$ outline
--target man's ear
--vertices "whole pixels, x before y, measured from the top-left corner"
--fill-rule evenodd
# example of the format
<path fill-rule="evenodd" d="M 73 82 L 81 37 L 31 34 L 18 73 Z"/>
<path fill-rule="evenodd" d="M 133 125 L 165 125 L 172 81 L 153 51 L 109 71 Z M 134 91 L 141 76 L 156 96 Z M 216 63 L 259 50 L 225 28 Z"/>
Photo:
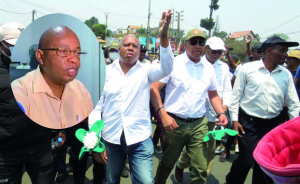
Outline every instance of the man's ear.
<path fill-rule="evenodd" d="M 272 51 L 271 47 L 267 48 L 267 50 L 265 52 L 265 54 L 270 55 Z"/>
<path fill-rule="evenodd" d="M 38 49 L 37 49 L 36 53 L 36 57 L 38 61 L 41 66 L 45 63 L 43 63 L 44 52 L 42 50 Z"/>

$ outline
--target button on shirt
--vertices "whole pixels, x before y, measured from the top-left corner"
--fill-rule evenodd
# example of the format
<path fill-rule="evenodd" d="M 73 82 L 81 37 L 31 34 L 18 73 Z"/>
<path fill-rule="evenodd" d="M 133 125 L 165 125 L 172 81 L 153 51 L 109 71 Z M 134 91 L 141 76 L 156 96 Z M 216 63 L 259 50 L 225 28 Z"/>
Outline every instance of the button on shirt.
<path fill-rule="evenodd" d="M 283 67 L 279 65 L 270 73 L 266 68 L 262 60 L 258 60 L 260 61 L 256 61 L 242 65 L 236 77 L 235 84 L 232 92 L 230 109 L 232 121 L 238 121 L 238 110 L 240 106 L 248 115 L 265 119 L 270 119 L 275 117 L 279 115 L 283 108 L 285 97 L 285 103 L 288 108 L 288 112 L 290 119 L 299 116 L 300 107 L 299 100 L 295 88 L 293 81 L 292 76 L 288 70 Z"/>
<path fill-rule="evenodd" d="M 212 64 L 207 60 L 206 55 L 202 58 L 203 63 L 204 62 L 212 65 L 214 69 L 218 83 L 218 87 L 217 91 L 223 103 L 223 106 L 226 105 L 229 107 L 230 103 L 230 99 L 232 90 L 230 79 L 230 75 L 229 68 L 227 64 L 219 60 L 218 60 L 213 64 Z M 209 122 L 215 122 L 219 119 L 216 118 L 217 115 L 211 104 L 209 99 L 207 95 L 206 102 L 206 112 L 205 116 L 207 117 Z"/>
<path fill-rule="evenodd" d="M 34 121 L 39 124 L 48 128 L 58 129 L 67 128 L 77 124 L 83 120 L 91 113 L 93 109 L 93 105 L 90 94 L 83 84 L 79 81 L 75 79 L 72 81 L 66 84 L 62 95 L 61 99 L 57 98 L 52 91 L 46 82 L 40 71 L 39 66 L 37 69 L 28 73 L 24 76 L 12 82 L 12 89 L 16 100 L 20 102 L 24 108 L 26 115 Z"/>
<path fill-rule="evenodd" d="M 150 87 L 152 83 L 161 79 L 171 73 L 173 66 L 173 55 L 170 46 L 167 48 L 160 47 L 161 53 L 160 51 L 161 64 L 159 65 L 141 64 L 138 60 L 136 63 L 128 72 L 125 76 L 121 68 L 119 59 L 113 62 L 111 65 L 107 66 L 105 86 L 99 102 L 89 117 L 89 128 L 98 120 L 102 119 L 104 122 L 104 127 L 101 133 L 104 140 L 111 143 L 120 145 L 120 139 L 123 129 L 126 140 L 128 146 L 145 140 L 152 134 L 152 127 L 150 119 L 150 112 L 149 108 L 150 96 Z"/>
<path fill-rule="evenodd" d="M 167 84 L 166 90 L 166 94 L 164 106 L 166 111 L 174 114 L 179 117 L 184 118 L 197 118 L 201 117 L 205 114 L 206 110 L 205 106 L 206 100 L 207 94 L 208 96 L 207 90 L 214 91 L 218 89 L 218 84 L 214 70 L 213 66 L 207 62 L 203 62 L 203 58 L 196 64 L 190 60 L 185 51 L 185 53 L 178 56 L 174 58 L 173 70 L 172 73 L 160 81 L 161 82 Z"/>

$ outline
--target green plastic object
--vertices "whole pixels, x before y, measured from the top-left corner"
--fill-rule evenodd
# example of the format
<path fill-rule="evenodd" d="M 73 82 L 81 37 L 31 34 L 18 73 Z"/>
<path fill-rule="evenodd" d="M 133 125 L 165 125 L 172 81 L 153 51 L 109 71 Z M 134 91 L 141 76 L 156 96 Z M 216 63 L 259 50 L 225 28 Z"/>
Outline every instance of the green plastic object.
<path fill-rule="evenodd" d="M 77 139 L 83 143 L 83 140 L 87 133 L 94 132 L 95 132 L 99 142 L 95 148 L 91 150 L 88 149 L 83 146 L 81 149 L 79 156 L 79 161 L 83 157 L 86 152 L 94 151 L 95 152 L 101 153 L 105 150 L 105 146 L 100 140 L 99 134 L 102 130 L 104 126 L 104 122 L 101 120 L 97 120 L 90 129 L 91 130 L 87 131 L 81 128 L 79 129 L 75 132 L 75 137 L 76 135 Z"/>
<path fill-rule="evenodd" d="M 206 134 L 203 140 L 205 142 L 206 142 L 213 138 L 216 140 L 221 140 L 225 133 L 231 136 L 235 136 L 239 133 L 237 131 L 230 129 L 226 128 L 221 130 L 210 131 Z"/>

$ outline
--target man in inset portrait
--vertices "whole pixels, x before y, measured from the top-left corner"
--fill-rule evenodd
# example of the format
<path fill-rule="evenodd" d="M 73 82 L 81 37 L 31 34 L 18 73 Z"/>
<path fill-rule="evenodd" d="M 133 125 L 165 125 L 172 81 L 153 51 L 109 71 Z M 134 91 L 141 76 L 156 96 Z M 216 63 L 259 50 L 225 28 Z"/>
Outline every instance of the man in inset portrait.
<path fill-rule="evenodd" d="M 81 82 L 75 79 L 78 73 L 80 66 L 80 57 L 88 53 L 81 51 L 80 43 L 76 34 L 69 28 L 65 26 L 55 26 L 57 27 L 52 27 L 45 31 L 40 38 L 38 48 L 36 52 L 36 57 L 39 63 L 38 68 L 22 77 L 12 82 L 12 88 L 16 99 L 23 107 L 27 116 L 37 123 L 48 128 L 61 129 L 67 128 L 77 124 L 86 118 L 93 109 L 93 105 L 89 91 L 86 88 Z"/>

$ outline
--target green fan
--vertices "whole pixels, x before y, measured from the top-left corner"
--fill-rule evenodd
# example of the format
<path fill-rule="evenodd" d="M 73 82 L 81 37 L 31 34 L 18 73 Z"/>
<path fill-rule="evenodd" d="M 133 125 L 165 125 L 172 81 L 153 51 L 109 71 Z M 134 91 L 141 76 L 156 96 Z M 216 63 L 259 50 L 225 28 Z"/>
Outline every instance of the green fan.
<path fill-rule="evenodd" d="M 235 136 L 239 133 L 237 131 L 230 129 L 226 128 L 224 129 L 212 131 L 209 131 L 205 136 L 203 140 L 205 142 L 209 141 L 212 137 L 213 138 L 216 140 L 221 140 L 225 133 L 231 136 Z"/>
<path fill-rule="evenodd" d="M 76 131 L 75 135 L 79 141 L 81 141 L 84 145 L 81 149 L 79 156 L 79 161 L 83 157 L 86 152 L 88 152 L 92 151 L 100 153 L 104 151 L 105 150 L 105 146 L 100 140 L 99 134 L 102 130 L 104 126 L 104 122 L 101 120 L 97 120 L 92 126 L 89 131 L 87 131 L 81 128 Z"/>

